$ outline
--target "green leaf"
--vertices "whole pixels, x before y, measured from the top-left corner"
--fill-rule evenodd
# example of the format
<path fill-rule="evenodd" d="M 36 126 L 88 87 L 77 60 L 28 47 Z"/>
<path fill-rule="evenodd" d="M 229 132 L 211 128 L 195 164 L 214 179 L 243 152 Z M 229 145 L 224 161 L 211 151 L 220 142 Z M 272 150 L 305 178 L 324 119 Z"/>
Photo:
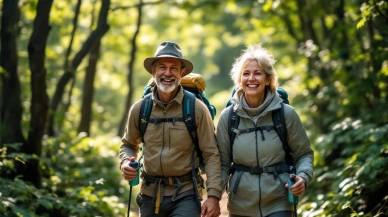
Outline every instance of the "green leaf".
<path fill-rule="evenodd" d="M 17 206 L 13 206 L 11 207 L 13 212 L 18 216 L 23 217 L 33 217 L 33 213 L 31 211 L 21 207 Z"/>
<path fill-rule="evenodd" d="M 39 204 L 43 206 L 47 209 L 52 209 L 53 207 L 53 206 L 52 202 L 48 201 L 49 200 L 40 199 L 39 202 Z"/>

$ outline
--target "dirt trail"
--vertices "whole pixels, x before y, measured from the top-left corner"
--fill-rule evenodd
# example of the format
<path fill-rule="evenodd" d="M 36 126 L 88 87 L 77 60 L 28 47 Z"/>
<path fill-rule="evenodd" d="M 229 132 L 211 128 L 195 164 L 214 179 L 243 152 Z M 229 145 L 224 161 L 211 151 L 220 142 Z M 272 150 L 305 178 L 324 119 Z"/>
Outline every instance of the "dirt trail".
<path fill-rule="evenodd" d="M 220 205 L 221 213 L 220 217 L 228 217 L 227 204 L 227 195 L 225 192 L 222 196 L 222 198 L 220 202 Z"/>

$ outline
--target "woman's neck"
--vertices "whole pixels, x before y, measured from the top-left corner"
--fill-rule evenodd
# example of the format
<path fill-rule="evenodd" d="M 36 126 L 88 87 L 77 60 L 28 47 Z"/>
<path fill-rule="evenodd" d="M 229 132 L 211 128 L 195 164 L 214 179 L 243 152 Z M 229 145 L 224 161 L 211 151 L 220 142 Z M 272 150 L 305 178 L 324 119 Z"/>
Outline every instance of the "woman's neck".
<path fill-rule="evenodd" d="M 263 104 L 263 103 L 265 99 L 265 95 L 267 94 L 263 93 L 261 93 L 257 96 L 256 94 L 256 96 L 252 96 L 250 97 L 244 94 L 244 99 L 245 97 L 246 102 L 250 108 L 256 108 Z"/>

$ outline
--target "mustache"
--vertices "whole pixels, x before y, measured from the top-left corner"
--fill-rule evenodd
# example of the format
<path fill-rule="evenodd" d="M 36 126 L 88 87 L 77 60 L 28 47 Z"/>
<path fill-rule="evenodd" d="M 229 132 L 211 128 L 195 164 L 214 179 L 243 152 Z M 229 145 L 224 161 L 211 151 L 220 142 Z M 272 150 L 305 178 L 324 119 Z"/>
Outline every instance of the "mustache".
<path fill-rule="evenodd" d="M 159 77 L 159 79 L 175 79 L 175 77 L 173 76 L 168 76 L 162 75 L 164 76 Z"/>

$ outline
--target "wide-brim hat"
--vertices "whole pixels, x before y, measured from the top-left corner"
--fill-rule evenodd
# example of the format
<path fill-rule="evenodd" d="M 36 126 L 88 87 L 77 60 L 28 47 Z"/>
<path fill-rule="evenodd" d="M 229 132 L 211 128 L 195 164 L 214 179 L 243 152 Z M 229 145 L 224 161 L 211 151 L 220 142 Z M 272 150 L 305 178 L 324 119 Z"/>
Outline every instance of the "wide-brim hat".
<path fill-rule="evenodd" d="M 164 58 L 175 58 L 181 60 L 184 65 L 184 68 L 186 68 L 186 73 L 182 76 L 184 76 L 192 72 L 193 68 L 193 64 L 188 60 L 183 58 L 183 56 L 180 48 L 176 43 L 167 41 L 166 42 L 162 42 L 158 47 L 155 53 L 154 57 L 150 57 L 145 59 L 144 62 L 144 67 L 148 72 L 152 74 L 151 67 L 152 69 L 152 64 L 159 59 Z"/>

